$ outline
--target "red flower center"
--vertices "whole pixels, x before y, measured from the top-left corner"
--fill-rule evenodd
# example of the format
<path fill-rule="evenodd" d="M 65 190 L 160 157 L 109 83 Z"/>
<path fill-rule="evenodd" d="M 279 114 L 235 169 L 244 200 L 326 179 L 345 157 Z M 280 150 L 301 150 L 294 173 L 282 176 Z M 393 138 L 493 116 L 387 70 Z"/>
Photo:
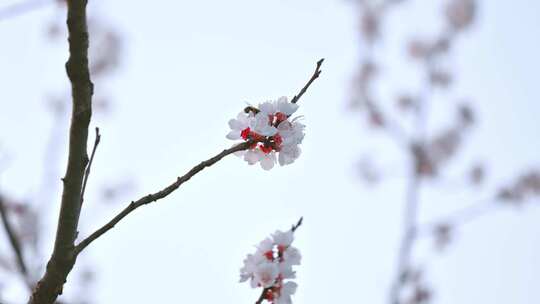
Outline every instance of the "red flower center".
<path fill-rule="evenodd" d="M 251 130 L 250 129 L 249 127 L 241 131 L 241 134 L 240 134 L 243 139 L 246 140 L 247 140 Z"/>
<path fill-rule="evenodd" d="M 270 146 L 267 146 L 266 144 L 264 145 L 259 146 L 259 147 L 261 150 L 262 151 L 267 154 L 271 152 L 274 149 Z"/>
<path fill-rule="evenodd" d="M 274 294 L 272 290 L 270 289 L 268 290 L 267 290 L 264 296 L 264 300 L 265 299 L 269 301 L 273 301 L 274 299 Z"/>
<path fill-rule="evenodd" d="M 281 112 L 277 112 L 275 115 L 276 119 L 275 125 L 277 126 L 278 125 L 283 121 L 287 120 L 287 115 Z"/>
<path fill-rule="evenodd" d="M 272 261 L 274 257 L 273 255 L 273 251 L 270 250 L 266 252 L 265 251 L 264 255 L 268 260 Z"/>

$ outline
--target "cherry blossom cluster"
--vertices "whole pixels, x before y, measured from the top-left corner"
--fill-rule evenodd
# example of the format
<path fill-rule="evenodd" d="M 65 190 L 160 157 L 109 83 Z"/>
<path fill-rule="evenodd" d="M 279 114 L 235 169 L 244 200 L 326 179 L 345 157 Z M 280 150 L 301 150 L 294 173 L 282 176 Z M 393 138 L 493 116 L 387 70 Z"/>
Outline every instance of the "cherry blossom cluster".
<path fill-rule="evenodd" d="M 295 292 L 297 287 L 296 283 L 290 280 L 296 278 L 295 271 L 291 268 L 295 265 L 300 265 L 301 257 L 299 250 L 291 245 L 294 238 L 292 229 L 287 232 L 277 231 L 269 237 L 264 240 L 257 246 L 257 251 L 253 254 L 248 254 L 240 271 L 240 282 L 244 282 L 249 280 L 252 288 L 264 288 L 259 303 L 265 300 L 274 304 L 288 304 L 292 303 L 291 297 Z"/>
<path fill-rule="evenodd" d="M 243 157 L 246 162 L 251 165 L 259 163 L 263 169 L 268 170 L 272 169 L 277 161 L 281 166 L 293 163 L 299 156 L 301 152 L 299 145 L 302 141 L 304 137 L 304 125 L 298 121 L 298 117 L 291 120 L 290 117 L 298 108 L 297 104 L 289 102 L 287 97 L 282 97 L 275 101 L 269 101 L 262 103 L 257 107 L 247 107 L 245 111 L 240 112 L 235 119 L 230 119 L 229 124 L 231 131 L 225 136 L 229 139 L 234 140 L 254 141 L 249 150 L 237 152 L 237 155 Z"/>

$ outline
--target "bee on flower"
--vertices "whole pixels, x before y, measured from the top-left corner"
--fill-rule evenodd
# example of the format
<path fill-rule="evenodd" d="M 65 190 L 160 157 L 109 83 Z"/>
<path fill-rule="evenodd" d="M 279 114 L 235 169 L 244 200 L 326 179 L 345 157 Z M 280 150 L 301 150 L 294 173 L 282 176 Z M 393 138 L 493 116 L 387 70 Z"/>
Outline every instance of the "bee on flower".
<path fill-rule="evenodd" d="M 293 163 L 299 156 L 301 152 L 299 145 L 302 143 L 304 136 L 304 125 L 298 121 L 299 117 L 291 119 L 291 115 L 295 113 L 298 108 L 297 104 L 289 102 L 287 97 L 282 97 L 275 101 L 269 101 L 262 103 L 257 107 L 248 107 L 243 111 L 238 114 L 236 118 L 229 121 L 229 126 L 231 130 L 226 137 L 232 140 L 237 140 L 252 141 L 253 145 L 248 150 L 237 152 L 237 155 L 243 157 L 246 162 L 251 165 L 259 163 L 263 169 L 268 170 L 272 169 L 277 161 L 282 166 Z"/>

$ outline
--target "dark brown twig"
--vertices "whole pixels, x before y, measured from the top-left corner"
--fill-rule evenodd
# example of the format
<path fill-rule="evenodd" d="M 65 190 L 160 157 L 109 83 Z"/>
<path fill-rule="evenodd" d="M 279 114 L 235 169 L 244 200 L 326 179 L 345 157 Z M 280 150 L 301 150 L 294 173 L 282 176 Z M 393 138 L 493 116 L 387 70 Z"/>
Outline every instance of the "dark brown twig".
<path fill-rule="evenodd" d="M 324 60 L 324 59 L 325 58 L 321 59 L 316 63 L 316 67 L 315 71 L 304 87 L 301 89 L 299 93 L 292 98 L 291 103 L 297 103 L 301 97 L 307 90 L 310 86 L 320 75 L 322 71 L 320 69 Z M 256 115 L 260 110 L 255 107 L 251 106 L 249 106 L 244 109 L 244 113 L 248 113 L 252 112 Z"/>
<path fill-rule="evenodd" d="M 271 291 L 271 287 L 269 288 L 264 288 L 262 292 L 261 293 L 261 294 L 255 303 L 256 304 L 260 304 L 264 301 L 265 297 L 265 295 L 270 289 Z"/>
<path fill-rule="evenodd" d="M 300 91 L 299 93 L 292 98 L 291 103 L 297 103 L 302 96 L 307 90 L 310 86 L 320 75 L 322 71 L 320 69 L 324 60 L 324 58 L 323 58 L 316 62 L 316 67 L 315 71 L 309 80 L 306 84 Z"/>
<path fill-rule="evenodd" d="M 292 225 L 291 231 L 294 232 L 302 225 L 303 221 L 303 217 L 301 217 L 296 224 Z"/>
<path fill-rule="evenodd" d="M 253 143 L 251 140 L 237 145 L 231 148 L 225 150 L 213 157 L 200 163 L 185 174 L 177 178 L 176 181 L 160 191 L 150 194 L 130 203 L 130 204 L 111 220 L 78 244 L 75 248 L 75 254 L 77 255 L 91 243 L 98 238 L 111 229 L 126 216 L 141 206 L 151 203 L 166 197 L 180 187 L 182 184 L 190 179 L 205 168 L 213 165 L 226 156 L 236 152 L 248 149 Z"/>
<path fill-rule="evenodd" d="M 17 234 L 14 229 L 9 219 L 3 198 L 0 195 L 0 215 L 3 224 L 4 230 L 8 237 L 8 239 L 14 253 L 16 259 L 17 267 L 22 276 L 29 287 L 31 286 L 28 281 L 28 269 L 25 262 L 23 254 L 22 246 Z"/>
<path fill-rule="evenodd" d="M 261 294 L 255 303 L 256 304 L 260 304 L 264 301 L 265 297 L 265 294 L 270 290 L 272 289 L 270 288 L 264 288 L 262 292 L 261 293 Z"/>
<path fill-rule="evenodd" d="M 95 134 L 95 140 L 93 148 L 90 159 L 85 172 L 81 193 L 81 204 L 82 206 L 84 200 L 84 196 L 88 179 L 90 174 L 91 168 L 96 151 L 98 146 L 100 142 L 101 136 L 99 132 L 99 128 L 97 126 L 95 129 L 96 136 Z"/>

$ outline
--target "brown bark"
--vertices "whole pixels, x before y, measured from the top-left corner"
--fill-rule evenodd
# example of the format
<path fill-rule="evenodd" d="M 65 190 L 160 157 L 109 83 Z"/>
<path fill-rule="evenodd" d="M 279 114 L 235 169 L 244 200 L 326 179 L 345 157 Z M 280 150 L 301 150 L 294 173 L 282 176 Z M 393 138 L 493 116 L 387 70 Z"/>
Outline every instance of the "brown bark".
<path fill-rule="evenodd" d="M 67 23 L 69 35 L 69 46 L 70 56 L 66 64 L 66 70 L 72 86 L 72 113 L 69 137 L 69 147 L 68 162 L 65 176 L 63 180 L 63 192 L 55 242 L 52 255 L 47 265 L 46 272 L 35 288 L 29 302 L 33 304 L 43 304 L 54 303 L 57 297 L 61 294 L 64 283 L 75 262 L 74 243 L 77 236 L 77 230 L 81 206 L 81 194 L 83 178 L 88 161 L 87 148 L 88 128 L 91 117 L 91 102 L 93 90 L 93 85 L 91 81 L 88 66 L 88 48 L 89 44 L 86 17 L 86 0 L 68 0 L 67 5 Z"/>

